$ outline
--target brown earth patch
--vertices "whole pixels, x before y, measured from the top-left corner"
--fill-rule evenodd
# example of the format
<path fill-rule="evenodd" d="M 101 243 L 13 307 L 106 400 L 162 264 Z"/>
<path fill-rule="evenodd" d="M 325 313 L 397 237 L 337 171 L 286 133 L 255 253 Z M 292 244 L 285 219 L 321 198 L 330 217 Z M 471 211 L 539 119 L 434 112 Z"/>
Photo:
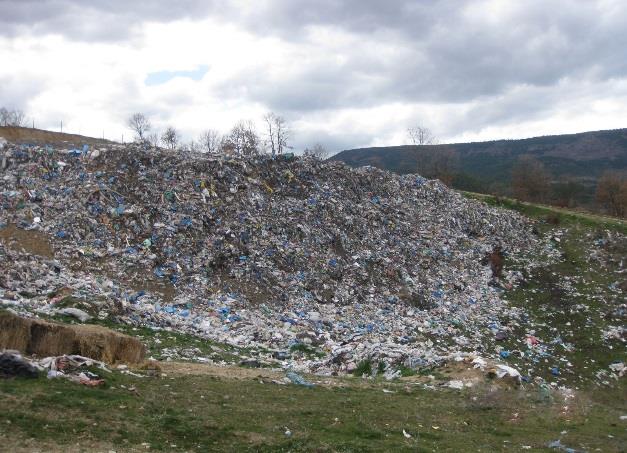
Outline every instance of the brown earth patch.
<path fill-rule="evenodd" d="M 23 230 L 12 224 L 10 224 L 5 227 L 0 229 L 0 241 L 4 243 L 6 247 L 18 251 L 22 251 L 30 254 L 42 256 L 48 258 L 54 258 L 54 250 L 47 234 L 39 231 L 31 230 Z"/>
<path fill-rule="evenodd" d="M 41 144 L 68 145 L 79 146 L 83 144 L 96 145 L 103 145 L 116 143 L 111 141 L 74 134 L 70 134 L 30 128 L 22 127 L 4 126 L 0 126 L 0 136 L 11 142 L 18 143 Z"/>
<path fill-rule="evenodd" d="M 29 355 L 36 355 L 42 357 L 69 354 L 77 354 L 108 363 L 122 362 L 127 363 L 137 363 L 143 360 L 145 353 L 145 346 L 137 339 L 101 326 L 91 325 L 70 325 L 20 317 L 9 312 L 0 312 L 0 349 L 14 349 Z"/>
<path fill-rule="evenodd" d="M 217 378 L 247 380 L 259 378 L 269 380 L 279 380 L 285 378 L 285 373 L 276 371 L 259 368 L 225 367 L 199 363 L 173 362 L 159 362 L 162 372 L 170 375 L 203 375 L 212 376 Z"/>

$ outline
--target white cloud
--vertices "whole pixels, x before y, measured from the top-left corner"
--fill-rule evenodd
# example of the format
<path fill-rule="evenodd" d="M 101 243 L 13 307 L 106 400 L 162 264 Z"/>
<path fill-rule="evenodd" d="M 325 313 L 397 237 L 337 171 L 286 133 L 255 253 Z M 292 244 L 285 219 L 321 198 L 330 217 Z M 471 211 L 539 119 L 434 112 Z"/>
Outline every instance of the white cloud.
<path fill-rule="evenodd" d="M 627 5 L 619 1 L 578 2 L 559 0 L 552 9 L 540 0 L 514 4 L 495 1 L 433 2 L 320 1 L 314 7 L 304 2 L 265 0 L 253 8 L 245 2 L 185 0 L 186 11 L 164 2 L 128 6 L 121 15 L 106 2 L 93 1 L 87 9 L 74 0 L 41 1 L 37 15 L 14 2 L 13 14 L 4 14 L 5 32 L 0 31 L 0 102 L 22 108 L 35 118 L 37 126 L 55 129 L 63 119 L 66 131 L 113 138 L 130 137 L 124 119 L 137 110 L 149 115 L 158 129 L 173 124 L 189 140 L 208 127 L 226 132 L 238 119 L 252 119 L 260 124 L 263 113 L 272 109 L 291 121 L 297 150 L 320 141 L 334 151 L 350 147 L 404 143 L 406 127 L 417 122 L 430 126 L 442 142 L 522 137 L 627 126 L 627 61 L 621 56 L 627 46 Z M 145 80 L 150 73 L 189 71 L 205 66 L 209 69 L 199 81 L 185 76 L 148 86 Z"/>

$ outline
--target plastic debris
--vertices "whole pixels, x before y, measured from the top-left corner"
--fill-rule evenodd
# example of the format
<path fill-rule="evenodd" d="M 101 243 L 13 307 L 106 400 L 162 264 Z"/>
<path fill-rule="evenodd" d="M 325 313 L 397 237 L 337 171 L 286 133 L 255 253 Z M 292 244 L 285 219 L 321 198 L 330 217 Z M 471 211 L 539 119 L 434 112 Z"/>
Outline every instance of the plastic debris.
<path fill-rule="evenodd" d="M 509 340 L 521 325 L 531 328 L 510 360 L 518 359 L 523 348 L 533 367 L 547 371 L 541 360 L 572 347 L 567 342 L 534 336 L 528 312 L 503 300 L 504 285 L 515 285 L 523 277 L 505 266 L 494 279 L 492 267 L 480 265 L 481 259 L 498 248 L 514 259 L 541 251 L 557 255 L 551 241 L 542 241 L 534 235 L 532 222 L 520 215 L 468 199 L 439 183 L 414 175 L 397 175 L 369 167 L 353 169 L 339 163 L 305 158 L 233 157 L 149 149 L 136 145 L 110 145 L 88 150 L 8 144 L 0 152 L 4 170 L 0 176 L 0 227 L 18 230 L 27 240 L 0 239 L 0 304 L 27 316 L 58 314 L 56 305 L 69 295 L 81 310 L 135 326 L 173 330 L 248 350 L 234 361 L 248 360 L 318 374 L 350 373 L 362 362 L 381 363 L 394 375 L 402 364 L 414 369 L 431 367 L 461 358 L 498 360 L 505 352 L 493 342 Z M 625 332 L 618 327 L 604 330 L 603 340 L 620 342 Z M 198 352 L 177 350 L 165 353 L 170 358 L 198 359 Z"/>
<path fill-rule="evenodd" d="M 464 382 L 460 380 L 452 380 L 447 383 L 447 387 L 454 389 L 460 390 L 464 388 Z"/>
<path fill-rule="evenodd" d="M 29 361 L 25 359 L 16 351 L 5 351 L 0 354 L 0 378 L 20 377 L 29 378 L 38 378 L 38 371 L 36 367 L 32 365 Z"/>
<path fill-rule="evenodd" d="M 498 378 L 502 378 L 508 376 L 516 379 L 520 379 L 521 375 L 517 370 L 509 366 L 498 364 L 496 367 L 496 374 Z"/>
<path fill-rule="evenodd" d="M 63 308 L 56 311 L 56 314 L 70 316 L 75 318 L 82 322 L 86 322 L 92 318 L 89 314 L 82 310 L 71 307 Z"/>
<path fill-rule="evenodd" d="M 308 381 L 304 378 L 298 374 L 292 371 L 288 371 L 286 374 L 287 378 L 294 384 L 311 388 L 315 386 L 316 385 Z"/>
<path fill-rule="evenodd" d="M 47 370 L 47 379 L 64 378 L 76 383 L 92 387 L 100 386 L 106 382 L 97 375 L 91 372 L 80 370 L 84 367 L 96 366 L 106 372 L 111 372 L 103 362 L 78 355 L 65 355 L 56 357 L 49 357 L 34 362 L 34 365 L 41 370 Z"/>
<path fill-rule="evenodd" d="M 567 447 L 563 444 L 562 444 L 560 439 L 557 439 L 559 440 L 549 442 L 547 446 L 549 447 L 547 448 L 555 449 L 569 453 L 575 453 L 578 451 L 574 449 Z"/>

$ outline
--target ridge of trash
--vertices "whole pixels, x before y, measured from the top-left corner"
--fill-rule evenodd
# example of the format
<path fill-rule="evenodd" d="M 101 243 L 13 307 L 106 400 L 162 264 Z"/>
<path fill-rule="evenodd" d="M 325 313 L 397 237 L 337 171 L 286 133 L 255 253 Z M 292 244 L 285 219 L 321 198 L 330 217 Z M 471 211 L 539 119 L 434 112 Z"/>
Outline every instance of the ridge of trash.
<path fill-rule="evenodd" d="M 511 257 L 522 256 L 540 245 L 532 230 L 533 224 L 521 215 L 467 199 L 439 182 L 414 175 L 401 176 L 370 167 L 351 169 L 346 164 L 292 156 L 227 157 L 147 148 L 134 144 L 75 149 L 7 144 L 0 151 L 0 232 L 12 227 L 33 234 L 33 241 L 46 244 L 11 243 L 10 237 L 0 242 L 0 304 L 22 315 L 54 315 L 62 310 L 57 304 L 68 296 L 87 301 L 99 319 L 111 318 L 132 325 L 183 332 L 235 346 L 262 351 L 287 369 L 322 374 L 353 372 L 361 361 L 383 362 L 388 371 L 399 365 L 414 368 L 479 356 L 499 360 L 499 355 L 488 343 L 503 320 L 524 322 L 526 314 L 500 298 L 504 286 L 514 286 L 521 275 L 504 269 L 501 279 L 480 262 L 497 247 Z M 313 348 L 319 355 L 292 355 L 294 347 Z M 67 311 L 59 313 L 88 319 L 89 314 Z M 53 257 L 36 251 L 52 249 Z"/>

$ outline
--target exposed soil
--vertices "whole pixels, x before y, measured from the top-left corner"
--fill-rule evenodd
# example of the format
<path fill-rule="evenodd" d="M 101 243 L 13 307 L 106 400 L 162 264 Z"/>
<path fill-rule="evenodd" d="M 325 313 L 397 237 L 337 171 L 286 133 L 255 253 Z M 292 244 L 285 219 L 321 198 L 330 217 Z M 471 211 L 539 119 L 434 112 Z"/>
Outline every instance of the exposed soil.
<path fill-rule="evenodd" d="M 77 354 L 111 363 L 119 362 L 132 363 L 142 362 L 145 352 L 145 348 L 141 342 L 134 338 L 104 327 L 95 325 L 69 325 L 19 317 L 8 312 L 0 312 L 0 349 L 14 349 L 30 355 L 36 355 L 40 357 L 55 356 L 66 354 Z"/>
<path fill-rule="evenodd" d="M 14 225 L 10 224 L 3 228 L 0 228 L 0 239 L 7 247 L 17 251 L 23 251 L 30 254 L 41 256 L 48 258 L 54 258 L 54 250 L 49 240 L 48 235 L 40 231 L 19 229 Z"/>
<path fill-rule="evenodd" d="M 110 144 L 115 142 L 106 140 L 74 134 L 70 134 L 30 128 L 22 127 L 4 126 L 0 126 L 0 136 L 11 142 L 18 143 L 40 144 L 61 145 L 72 145 L 77 146 L 85 144 L 91 145 Z"/>

